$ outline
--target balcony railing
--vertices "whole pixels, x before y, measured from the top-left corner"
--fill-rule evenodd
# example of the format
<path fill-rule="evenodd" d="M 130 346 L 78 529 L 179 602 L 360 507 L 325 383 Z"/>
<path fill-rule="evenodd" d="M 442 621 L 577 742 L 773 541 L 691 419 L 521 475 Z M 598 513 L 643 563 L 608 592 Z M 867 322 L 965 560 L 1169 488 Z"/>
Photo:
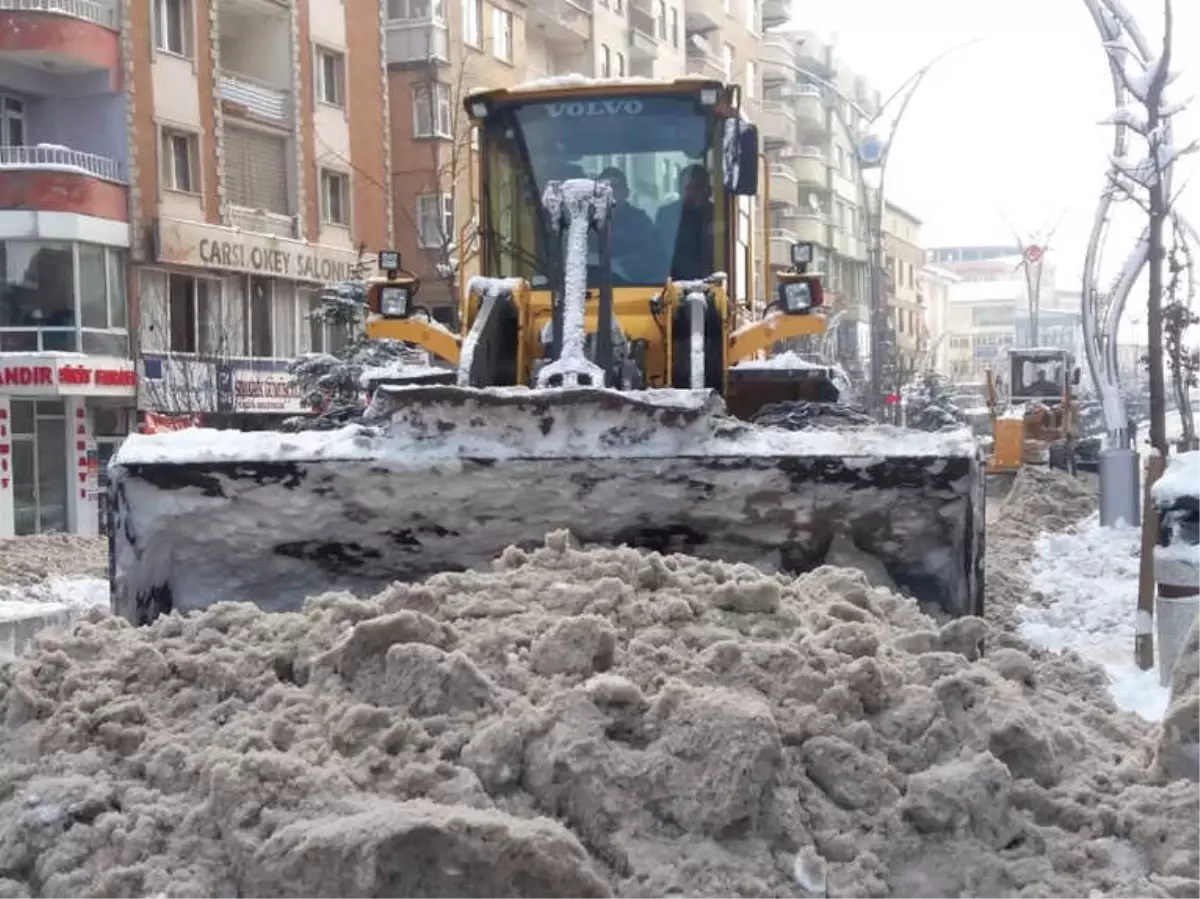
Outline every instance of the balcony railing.
<path fill-rule="evenodd" d="M 119 22 L 116 4 L 97 0 L 0 0 L 0 11 L 26 11 L 52 13 L 72 17 L 98 25 L 108 29 L 119 30 Z"/>
<path fill-rule="evenodd" d="M 298 237 L 296 216 L 235 206 L 229 206 L 230 225 L 243 230 L 294 239 Z"/>
<path fill-rule="evenodd" d="M 123 184 L 127 181 L 124 166 L 119 161 L 53 144 L 40 144 L 35 146 L 0 146 L 0 170 L 39 170 L 88 175 L 99 179 Z"/>
<path fill-rule="evenodd" d="M 727 76 L 722 59 L 714 54 L 702 52 L 689 46 L 686 58 L 686 74 L 726 81 Z"/>
<path fill-rule="evenodd" d="M 656 23 L 653 16 L 635 7 L 631 6 L 629 10 L 629 47 L 631 54 L 644 58 L 652 58 L 657 55 L 659 42 L 656 33 Z"/>
<path fill-rule="evenodd" d="M 389 20 L 385 25 L 387 63 L 402 63 L 423 62 L 432 60 L 449 61 L 449 42 L 448 27 L 445 21 L 426 18 L 417 20 Z"/>
<path fill-rule="evenodd" d="M 291 123 L 292 107 L 291 91 L 271 86 L 243 75 L 220 71 L 218 81 L 221 99 L 245 108 L 253 117 L 282 125 L 287 125 Z"/>

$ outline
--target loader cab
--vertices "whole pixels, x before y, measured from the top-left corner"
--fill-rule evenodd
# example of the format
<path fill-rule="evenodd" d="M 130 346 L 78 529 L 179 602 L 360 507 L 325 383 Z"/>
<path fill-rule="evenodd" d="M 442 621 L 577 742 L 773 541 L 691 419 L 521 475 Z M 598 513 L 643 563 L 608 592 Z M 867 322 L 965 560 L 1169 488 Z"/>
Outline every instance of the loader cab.
<path fill-rule="evenodd" d="M 611 239 L 612 287 L 660 287 L 669 280 L 693 280 L 735 268 L 735 197 L 757 193 L 758 143 L 756 128 L 738 118 L 739 88 L 718 82 L 689 78 L 668 81 L 616 81 L 486 91 L 465 98 L 466 111 L 480 132 L 480 269 L 485 277 L 522 277 L 536 291 L 552 289 L 561 262 L 540 200 L 549 182 L 585 178 L 609 181 L 614 193 Z M 601 278 L 600 251 L 594 238 L 589 248 L 587 279 L 589 289 L 598 289 Z"/>
<path fill-rule="evenodd" d="M 1071 392 L 1071 387 L 1079 383 L 1079 372 L 1070 353 L 1063 350 L 1046 349 L 1042 350 L 1014 350 L 1010 352 L 1010 374 L 1009 379 L 1010 401 L 1014 403 L 1039 403 L 1043 405 L 1057 405 L 1065 401 Z"/>

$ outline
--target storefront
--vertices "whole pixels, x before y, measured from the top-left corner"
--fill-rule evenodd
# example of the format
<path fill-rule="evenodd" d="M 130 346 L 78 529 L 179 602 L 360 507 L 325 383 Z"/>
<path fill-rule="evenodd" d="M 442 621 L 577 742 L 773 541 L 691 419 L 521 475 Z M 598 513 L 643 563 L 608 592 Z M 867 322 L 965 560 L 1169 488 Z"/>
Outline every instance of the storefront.
<path fill-rule="evenodd" d="M 351 250 L 183 220 L 159 219 L 155 226 L 154 264 L 137 269 L 142 356 L 142 381 L 138 406 L 142 410 L 175 417 L 201 413 L 207 421 L 230 427 L 250 427 L 307 411 L 286 366 L 300 354 L 330 349 L 329 330 L 311 315 L 319 306 L 323 286 L 352 278 L 359 256 Z"/>
<path fill-rule="evenodd" d="M 139 382 L 138 408 L 154 416 L 158 427 L 168 427 L 171 420 L 186 421 L 209 427 L 248 429 L 272 428 L 288 417 L 309 412 L 298 384 L 287 371 L 287 362 L 279 360 L 221 360 L 187 359 L 146 354 L 142 359 L 143 376 Z"/>
<path fill-rule="evenodd" d="M 103 473 L 109 459 L 129 431 L 135 415 L 136 377 L 133 363 L 127 359 L 67 353 L 7 354 L 0 357 L 0 537 L 58 531 L 94 536 L 100 533 Z"/>

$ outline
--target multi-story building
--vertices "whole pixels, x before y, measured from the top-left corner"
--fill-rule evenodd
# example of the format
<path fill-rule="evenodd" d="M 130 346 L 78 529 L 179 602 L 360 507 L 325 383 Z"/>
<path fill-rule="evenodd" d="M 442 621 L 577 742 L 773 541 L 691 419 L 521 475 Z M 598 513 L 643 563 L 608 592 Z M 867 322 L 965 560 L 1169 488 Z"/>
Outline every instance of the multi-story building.
<path fill-rule="evenodd" d="M 918 275 L 919 283 L 929 338 L 929 349 L 933 370 L 942 375 L 950 375 L 950 368 L 948 363 L 950 334 L 948 328 L 950 295 L 954 285 L 960 281 L 957 275 L 937 266 L 926 265 Z"/>
<path fill-rule="evenodd" d="M 1029 291 L 1021 266 L 1021 255 L 1011 247 L 1005 255 L 998 247 L 958 247 L 935 250 L 934 255 L 943 260 L 938 266 L 960 278 L 951 288 L 946 328 L 949 347 L 947 362 L 950 375 L 959 381 L 981 381 L 988 369 L 1001 364 L 1006 350 L 1015 346 L 1028 346 L 1031 342 Z M 1056 288 L 1057 273 L 1051 259 L 1043 265 L 1039 298 L 1037 345 L 1065 348 L 1081 359 L 1082 353 L 1081 300 L 1079 292 Z"/>
<path fill-rule="evenodd" d="M 116 2 L 61 3 L 47 0 L 0 3 L 0 255 L 0 471 L 0 536 L 64 530 L 96 534 L 101 466 L 131 426 L 135 408 L 136 378 L 131 356 L 128 287 L 131 211 L 127 196 L 130 98 L 130 77 L 122 62 L 123 22 Z"/>
<path fill-rule="evenodd" d="M 386 0 L 385 40 L 390 112 L 389 124 L 394 241 L 405 265 L 422 279 L 420 303 L 445 323 L 453 321 L 460 284 L 477 267 L 477 199 L 472 181 L 476 136 L 462 103 L 473 89 L 506 87 L 527 80 L 528 33 L 539 27 L 563 53 L 582 52 L 587 32 L 585 10 L 563 0 L 534 10 L 515 0 Z"/>
<path fill-rule="evenodd" d="M 920 274 L 925 264 L 925 252 L 920 243 L 921 220 L 893 203 L 886 203 L 884 212 L 885 284 L 889 321 L 895 344 L 896 362 L 901 372 L 912 372 L 918 364 L 929 339 L 928 325 L 924 317 L 924 301 L 921 289 Z"/>
<path fill-rule="evenodd" d="M 379 3 L 324 0 L 149 0 L 122 5 L 127 106 L 113 109 L 105 126 L 126 132 L 130 173 L 129 214 L 141 366 L 139 405 L 148 412 L 175 415 L 202 413 L 210 420 L 247 428 L 308 409 L 285 367 L 300 352 L 324 349 L 327 331 L 310 316 L 322 285 L 350 277 L 363 249 L 370 256 L 390 243 L 386 79 Z"/>

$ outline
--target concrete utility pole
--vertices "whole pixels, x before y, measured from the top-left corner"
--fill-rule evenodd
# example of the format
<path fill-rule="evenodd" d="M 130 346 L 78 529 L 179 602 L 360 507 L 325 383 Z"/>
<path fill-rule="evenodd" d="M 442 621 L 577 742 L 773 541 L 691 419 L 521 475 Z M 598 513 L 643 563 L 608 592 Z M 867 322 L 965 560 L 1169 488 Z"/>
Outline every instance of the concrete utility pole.
<path fill-rule="evenodd" d="M 884 210 L 887 166 L 898 128 L 917 90 L 932 68 L 953 53 L 979 42 L 983 38 L 975 38 L 954 46 L 934 57 L 913 73 L 871 114 L 818 74 L 802 67 L 793 67 L 794 73 L 809 83 L 822 89 L 858 114 L 864 121 L 864 128 L 857 133 L 845 117 L 839 104 L 832 103 L 834 116 L 853 151 L 855 175 L 859 190 L 861 207 L 865 213 L 864 230 L 868 249 L 869 295 L 870 371 L 865 407 L 875 417 L 883 413 L 884 383 L 884 349 L 888 320 L 885 284 Z M 882 119 L 886 111 L 899 102 L 887 139 L 875 135 L 875 127 Z M 873 198 L 864 173 L 870 170 L 878 171 L 878 183 Z"/>

